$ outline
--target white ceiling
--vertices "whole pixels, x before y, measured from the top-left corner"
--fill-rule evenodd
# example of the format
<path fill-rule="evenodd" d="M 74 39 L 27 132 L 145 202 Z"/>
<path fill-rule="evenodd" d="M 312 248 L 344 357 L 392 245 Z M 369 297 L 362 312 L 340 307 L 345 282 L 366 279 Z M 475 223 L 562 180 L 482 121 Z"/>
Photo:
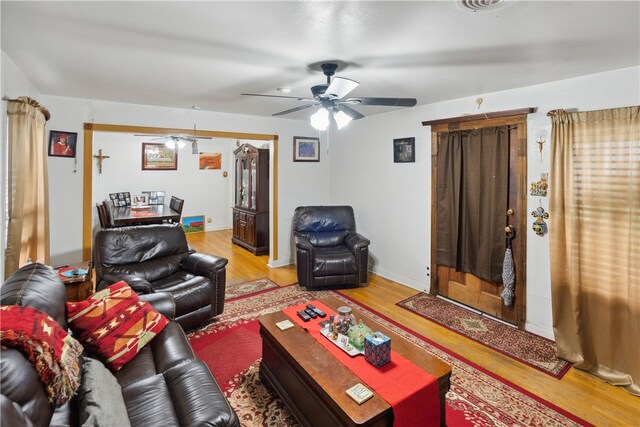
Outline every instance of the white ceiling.
<path fill-rule="evenodd" d="M 109 2 L 1 1 L 1 47 L 42 94 L 186 108 L 198 105 L 204 110 L 266 116 L 300 105 L 296 100 L 240 96 L 244 92 L 278 95 L 277 88 L 289 87 L 293 96 L 310 97 L 310 86 L 326 82 L 324 77 L 313 65 L 335 59 L 347 65 L 336 74 L 361 82 L 351 96 L 416 97 L 419 105 L 627 67 L 640 65 L 640 1 L 510 1 L 501 9 L 474 13 L 463 9 L 454 1 L 348 1 L 217 2 Z M 355 107 L 365 115 L 389 111 L 388 107 Z M 309 117 L 310 110 L 285 116 L 291 118 Z"/>

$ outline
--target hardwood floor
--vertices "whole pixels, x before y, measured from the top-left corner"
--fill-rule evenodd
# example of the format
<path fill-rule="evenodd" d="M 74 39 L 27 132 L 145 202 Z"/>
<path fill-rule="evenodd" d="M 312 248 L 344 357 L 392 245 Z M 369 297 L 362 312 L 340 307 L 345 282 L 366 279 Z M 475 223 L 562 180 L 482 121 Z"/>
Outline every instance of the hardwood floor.
<path fill-rule="evenodd" d="M 536 395 L 597 426 L 640 426 L 640 398 L 632 396 L 619 388 L 612 386 L 597 378 L 573 368 L 560 380 L 518 362 L 395 305 L 399 301 L 415 295 L 418 291 L 371 273 L 368 287 L 344 290 L 344 293 L 401 324 L 461 355 L 480 366 L 504 378 Z M 231 230 L 186 235 L 189 243 L 198 251 L 228 258 L 227 281 L 243 281 L 266 277 L 283 286 L 298 282 L 294 265 L 272 269 L 267 266 L 268 255 L 255 256 L 250 252 L 231 243 Z"/>

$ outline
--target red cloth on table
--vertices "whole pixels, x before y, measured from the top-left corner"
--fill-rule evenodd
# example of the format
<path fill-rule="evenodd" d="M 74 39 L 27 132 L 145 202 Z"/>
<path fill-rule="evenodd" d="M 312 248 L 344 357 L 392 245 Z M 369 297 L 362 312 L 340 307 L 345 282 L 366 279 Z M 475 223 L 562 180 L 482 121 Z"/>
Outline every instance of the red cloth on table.
<path fill-rule="evenodd" d="M 327 313 L 327 317 L 323 319 L 317 318 L 305 323 L 297 314 L 297 311 L 305 309 L 306 303 L 291 307 L 283 310 L 290 318 L 309 332 L 321 344 L 364 382 L 392 406 L 394 415 L 394 425 L 398 427 L 413 426 L 440 426 L 440 406 L 437 380 L 434 376 L 421 369 L 398 353 L 391 351 L 391 361 L 379 368 L 368 363 L 363 356 L 350 356 L 332 343 L 320 333 L 319 321 L 328 320 L 329 315 L 336 312 L 317 300 L 309 303 Z"/>

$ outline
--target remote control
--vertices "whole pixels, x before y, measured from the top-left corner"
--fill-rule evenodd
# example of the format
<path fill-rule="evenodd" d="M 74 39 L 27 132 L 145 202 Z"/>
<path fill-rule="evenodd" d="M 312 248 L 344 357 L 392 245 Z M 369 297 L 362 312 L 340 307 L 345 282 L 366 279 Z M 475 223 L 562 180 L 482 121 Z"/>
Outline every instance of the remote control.
<path fill-rule="evenodd" d="M 318 316 L 314 311 L 310 309 L 306 309 L 305 311 L 312 319 L 316 319 Z"/>
<path fill-rule="evenodd" d="M 297 311 L 298 316 L 304 320 L 302 321 L 306 321 L 304 322 L 310 321 L 311 318 L 310 317 L 305 311 L 301 310 L 299 311 Z"/>
<path fill-rule="evenodd" d="M 307 309 L 311 310 L 316 313 L 319 317 L 323 318 L 326 317 L 326 313 L 321 310 L 310 304 L 308 304 L 307 307 Z"/>

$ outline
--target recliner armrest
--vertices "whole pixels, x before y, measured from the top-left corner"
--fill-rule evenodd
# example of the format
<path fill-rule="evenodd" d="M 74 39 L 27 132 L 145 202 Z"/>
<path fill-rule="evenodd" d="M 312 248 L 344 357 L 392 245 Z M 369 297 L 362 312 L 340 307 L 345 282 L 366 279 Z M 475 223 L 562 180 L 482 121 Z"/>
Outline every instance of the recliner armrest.
<path fill-rule="evenodd" d="M 185 270 L 195 275 L 207 277 L 212 277 L 225 268 L 228 262 L 226 258 L 196 252 L 190 254 L 183 260 L 181 265 L 183 270 Z"/>
<path fill-rule="evenodd" d="M 354 252 L 362 249 L 370 245 L 370 240 L 364 237 L 358 233 L 350 233 L 345 237 L 345 242 L 351 251 Z"/>
<path fill-rule="evenodd" d="M 306 250 L 312 252 L 314 251 L 314 247 L 308 237 L 301 235 L 296 234 L 294 237 L 295 246 L 299 249 Z"/>
<path fill-rule="evenodd" d="M 145 279 L 135 275 L 129 274 L 108 273 L 103 276 L 101 282 L 97 286 L 98 291 L 104 288 L 120 281 L 125 281 L 136 293 L 143 294 L 150 294 L 154 292 L 154 291 L 150 283 Z"/>
<path fill-rule="evenodd" d="M 167 292 L 157 292 L 149 294 L 144 294 L 139 296 L 140 300 L 150 303 L 154 309 L 162 314 L 170 320 L 175 320 L 175 315 L 176 309 L 175 302 L 171 294 Z"/>

